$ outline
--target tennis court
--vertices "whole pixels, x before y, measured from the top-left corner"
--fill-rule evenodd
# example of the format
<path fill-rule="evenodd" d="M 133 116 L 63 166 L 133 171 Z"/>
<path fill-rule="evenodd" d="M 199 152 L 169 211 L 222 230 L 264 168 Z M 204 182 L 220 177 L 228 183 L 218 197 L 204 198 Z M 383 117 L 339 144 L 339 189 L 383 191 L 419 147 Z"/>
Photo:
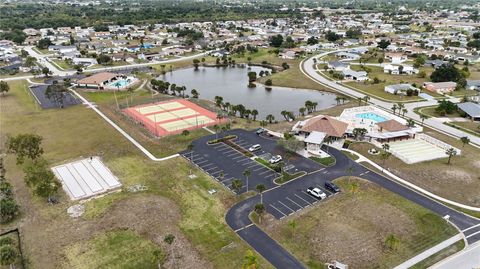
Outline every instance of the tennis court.
<path fill-rule="evenodd" d="M 180 133 L 184 130 L 190 130 L 221 123 L 226 122 L 226 119 L 217 119 L 216 113 L 212 112 L 184 99 L 176 99 L 167 101 L 128 108 L 123 110 L 127 115 L 139 122 L 149 130 L 153 134 L 157 136 L 163 136 Z"/>

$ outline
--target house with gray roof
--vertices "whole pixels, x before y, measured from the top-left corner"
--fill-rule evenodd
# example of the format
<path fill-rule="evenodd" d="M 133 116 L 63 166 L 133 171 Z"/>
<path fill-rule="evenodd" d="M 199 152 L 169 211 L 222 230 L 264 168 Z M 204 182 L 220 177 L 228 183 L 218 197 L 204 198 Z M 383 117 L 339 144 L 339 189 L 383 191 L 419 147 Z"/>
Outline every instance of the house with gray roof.
<path fill-rule="evenodd" d="M 467 80 L 466 89 L 471 90 L 475 90 L 480 91 L 480 80 Z"/>
<path fill-rule="evenodd" d="M 480 120 L 480 104 L 475 103 L 471 102 L 464 102 L 466 103 L 461 103 L 457 105 L 458 109 L 459 109 L 462 111 L 469 117 L 473 120 Z"/>

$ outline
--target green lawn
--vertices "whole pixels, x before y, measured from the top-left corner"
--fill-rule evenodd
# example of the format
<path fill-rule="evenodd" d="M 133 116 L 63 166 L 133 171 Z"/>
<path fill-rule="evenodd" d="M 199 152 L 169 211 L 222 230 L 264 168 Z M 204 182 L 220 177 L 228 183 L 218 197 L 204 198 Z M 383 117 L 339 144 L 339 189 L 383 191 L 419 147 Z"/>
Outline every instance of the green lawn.
<path fill-rule="evenodd" d="M 73 204 L 61 190 L 59 194 L 60 203 L 56 205 L 47 205 L 44 201 L 32 196 L 29 188 L 25 186 L 22 173 L 15 163 L 13 156 L 7 158 L 7 177 L 12 181 L 22 212 L 21 217 L 25 254 L 33 268 L 59 268 L 60 264 L 69 261 L 64 253 L 75 256 L 70 262 L 82 264 L 87 260 L 95 267 L 100 266 L 108 258 L 114 259 L 116 254 L 97 251 L 95 245 L 99 246 L 109 238 L 106 234 L 111 230 L 127 228 L 139 234 L 123 242 L 142 242 L 139 246 L 158 239 L 155 234 L 164 234 L 167 223 L 185 238 L 184 243 L 190 246 L 185 254 L 198 256 L 216 268 L 240 268 L 246 251 L 249 247 L 226 225 L 224 218 L 226 211 L 238 199 L 232 193 L 180 157 L 164 162 L 152 162 L 92 110 L 80 105 L 63 109 L 39 110 L 27 90 L 25 81 L 10 81 L 11 91 L 4 97 L 0 97 L 2 102 L 0 117 L 2 148 L 7 134 L 14 135 L 20 133 L 36 133 L 43 137 L 42 145 L 45 150 L 45 158 L 53 165 L 91 156 L 98 155 L 121 181 L 124 187 L 139 184 L 145 185 L 149 190 L 139 193 L 119 192 L 86 202 L 86 212 L 84 218 L 72 219 L 64 212 Z M 148 212 L 142 212 L 142 208 L 137 202 L 130 206 L 127 202 L 135 198 L 150 198 L 153 196 L 170 202 L 173 206 L 153 208 Z M 128 257 L 132 246 L 126 243 L 118 244 L 119 257 L 130 260 L 133 264 L 147 262 L 140 256 Z M 177 143 L 167 150 L 173 151 L 173 147 L 182 148 L 186 142 L 173 139 L 167 143 Z M 117 208 L 122 207 L 138 219 L 125 219 L 123 212 Z M 260 268 L 272 268 L 263 258 L 259 257 Z M 187 178 L 191 170 L 198 177 L 192 181 Z M 87 248 L 83 254 L 76 255 L 72 250 Z M 217 193 L 213 196 L 207 192 L 211 189 L 216 189 Z M 169 211 L 178 214 L 176 218 L 169 217 Z M 107 97 L 100 96 L 97 100 L 109 101 Z M 159 219 L 153 224 L 148 221 L 152 219 Z"/>
<path fill-rule="evenodd" d="M 264 229 L 302 261 L 311 268 L 322 268 L 323 263 L 335 260 L 343 262 L 354 268 L 391 268 L 399 264 L 426 249 L 433 246 L 457 233 L 456 229 L 448 224 L 440 217 L 400 196 L 390 192 L 373 183 L 356 179 L 342 178 L 335 181 L 343 191 L 341 193 L 312 208 L 307 209 L 300 213 L 279 221 L 262 223 Z M 398 239 L 398 243 L 394 249 L 387 248 L 385 241 L 389 235 L 393 235 Z M 354 193 L 350 191 L 354 181 L 358 187 Z M 295 229 L 292 228 L 291 222 L 295 222 Z"/>
<path fill-rule="evenodd" d="M 164 255 L 159 247 L 152 242 L 143 238 L 139 235 L 132 231 L 126 230 L 119 230 L 106 233 L 96 237 L 87 242 L 80 242 L 75 244 L 67 249 L 66 254 L 68 262 L 68 267 L 80 269 L 95 268 L 155 268 L 163 263 Z"/>
<path fill-rule="evenodd" d="M 322 158 L 316 157 L 311 157 L 309 158 L 323 165 L 328 166 L 329 166 L 335 163 L 335 159 L 332 157 L 326 157 Z"/>
<path fill-rule="evenodd" d="M 480 124 L 479 122 L 469 121 L 463 122 L 465 121 L 451 121 L 453 122 L 446 123 L 446 124 L 455 128 L 460 129 L 477 136 L 480 136 Z"/>
<path fill-rule="evenodd" d="M 65 70 L 72 69 L 72 66 L 65 61 L 64 60 L 54 59 L 56 60 L 52 60 L 52 62 L 62 69 Z"/>

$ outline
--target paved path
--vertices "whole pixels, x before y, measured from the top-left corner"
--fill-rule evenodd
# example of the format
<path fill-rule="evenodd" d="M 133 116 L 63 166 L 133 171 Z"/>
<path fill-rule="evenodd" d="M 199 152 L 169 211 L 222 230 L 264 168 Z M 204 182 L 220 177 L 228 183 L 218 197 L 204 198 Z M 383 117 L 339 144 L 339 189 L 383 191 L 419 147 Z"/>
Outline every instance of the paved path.
<path fill-rule="evenodd" d="M 325 52 L 314 56 L 304 60 L 300 63 L 300 69 L 305 75 L 314 81 L 330 89 L 334 90 L 351 97 L 356 98 L 360 97 L 362 98 L 366 95 L 364 94 L 330 80 L 317 73 L 313 59 L 321 57 L 335 52 L 348 50 L 350 49 L 343 49 L 341 50 Z M 458 138 L 467 136 L 470 140 L 472 145 L 480 147 L 480 137 L 475 136 L 449 126 L 443 124 L 442 122 L 435 118 L 430 118 L 424 121 L 425 125 L 447 135 Z M 421 117 L 412 110 L 417 107 L 430 106 L 437 104 L 437 100 L 430 100 L 428 101 L 409 103 L 405 103 L 405 107 L 408 111 L 405 116 L 414 120 L 418 123 L 422 122 Z M 368 100 L 372 104 L 380 108 L 390 112 L 393 102 L 388 102 L 372 97 Z M 458 101 L 458 98 L 453 98 L 454 101 Z"/>
<path fill-rule="evenodd" d="M 471 269 L 480 268 L 480 243 L 471 246 L 449 257 L 430 267 L 430 269 Z"/>
<path fill-rule="evenodd" d="M 463 239 L 463 238 L 462 234 L 458 234 L 438 244 L 433 247 L 426 250 L 412 258 L 397 266 L 393 268 L 395 269 L 407 269 L 418 263 L 431 256 L 437 253 L 450 246 Z"/>

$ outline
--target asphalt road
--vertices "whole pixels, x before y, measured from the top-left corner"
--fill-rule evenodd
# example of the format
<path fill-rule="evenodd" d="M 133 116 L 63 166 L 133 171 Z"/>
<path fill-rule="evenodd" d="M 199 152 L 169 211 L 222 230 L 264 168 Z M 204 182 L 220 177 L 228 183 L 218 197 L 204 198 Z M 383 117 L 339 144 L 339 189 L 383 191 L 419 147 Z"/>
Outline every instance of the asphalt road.
<path fill-rule="evenodd" d="M 268 213 L 272 214 L 275 218 L 280 219 L 293 214 L 307 207 L 314 206 L 321 202 L 306 194 L 305 189 L 312 186 L 321 187 L 329 196 L 333 195 L 323 188 L 325 182 L 344 176 L 357 176 L 375 183 L 407 199 L 428 209 L 442 217 L 449 215 L 449 221 L 463 231 L 467 239 L 468 243 L 472 244 L 480 240 L 480 220 L 466 215 L 431 199 L 370 170 L 355 162 L 336 149 L 329 148 L 329 153 L 335 157 L 337 163 L 330 167 L 325 167 L 299 156 L 292 163 L 300 167 L 302 162 L 305 162 L 304 166 L 311 169 L 307 175 L 279 186 L 273 183 L 268 185 L 268 190 L 263 193 L 263 202 Z M 257 195 L 238 203 L 228 210 L 226 217 L 226 222 L 238 235 L 248 243 L 259 253 L 277 268 L 281 269 L 298 268 L 307 268 L 294 257 L 280 245 L 273 240 L 264 232 L 251 222 L 248 216 L 256 204 L 260 202 L 260 197 Z M 227 164 L 222 167 L 225 173 L 234 174 L 239 173 L 237 165 L 230 166 L 226 157 L 213 152 L 205 142 L 215 138 L 215 134 L 200 139 L 194 142 L 194 152 L 202 152 L 208 150 L 204 156 L 208 158 L 216 159 Z M 236 134 L 240 140 L 249 141 L 245 146 L 256 143 L 261 144 L 264 150 L 274 152 L 279 150 L 274 140 L 257 136 L 254 132 L 242 130 L 232 130 L 227 134 Z M 353 172 L 347 173 L 347 167 L 352 167 Z M 252 175 L 252 182 L 255 182 Z M 265 181 L 264 177 L 260 181 Z M 187 152 L 185 156 L 189 157 Z"/>
<path fill-rule="evenodd" d="M 350 49 L 344 49 L 326 52 L 316 55 L 305 60 L 300 63 L 300 67 L 304 74 L 315 82 L 349 96 L 356 98 L 360 97 L 362 98 L 366 95 L 328 79 L 317 73 L 313 59 L 316 58 L 322 57 L 329 54 Z M 460 138 L 465 136 L 469 138 L 471 144 L 475 144 L 477 147 L 480 146 L 480 138 L 449 126 L 443 124 L 443 122 L 433 117 L 425 120 L 424 124 L 429 127 L 433 128 L 454 137 Z M 418 107 L 430 106 L 438 104 L 436 100 L 428 100 L 426 101 L 409 103 L 405 103 L 405 107 L 408 111 L 405 116 L 418 122 L 422 122 L 419 115 L 414 112 L 413 110 Z M 387 102 L 377 98 L 371 97 L 369 101 L 370 103 L 379 107 L 390 112 L 394 102 Z M 450 98 L 451 101 L 455 102 L 459 102 L 460 98 Z"/>

